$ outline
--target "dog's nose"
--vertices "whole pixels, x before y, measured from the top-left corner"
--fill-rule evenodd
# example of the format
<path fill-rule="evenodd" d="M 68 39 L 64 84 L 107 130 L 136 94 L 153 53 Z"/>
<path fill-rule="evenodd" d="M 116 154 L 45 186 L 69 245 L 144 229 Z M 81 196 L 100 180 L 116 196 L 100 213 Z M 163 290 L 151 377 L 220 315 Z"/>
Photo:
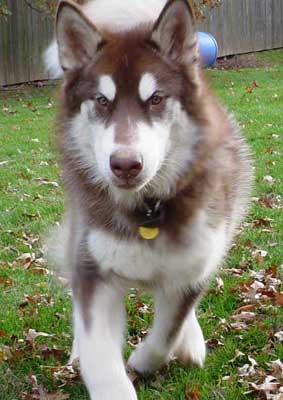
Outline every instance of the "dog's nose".
<path fill-rule="evenodd" d="M 124 179 L 128 179 L 137 177 L 141 171 L 143 166 L 142 159 L 140 155 L 128 152 L 122 151 L 118 151 L 111 155 L 110 160 L 110 166 L 112 171 L 116 177 Z"/>

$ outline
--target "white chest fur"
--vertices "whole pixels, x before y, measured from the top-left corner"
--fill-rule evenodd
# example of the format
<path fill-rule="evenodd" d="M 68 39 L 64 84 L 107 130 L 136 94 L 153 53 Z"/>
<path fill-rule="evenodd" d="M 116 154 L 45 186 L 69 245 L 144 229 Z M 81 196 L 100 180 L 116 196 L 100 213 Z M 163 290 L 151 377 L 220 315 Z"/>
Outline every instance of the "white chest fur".
<path fill-rule="evenodd" d="M 126 241 L 125 239 L 119 239 L 101 230 L 92 230 L 89 235 L 88 242 L 90 252 L 96 260 L 102 271 L 113 271 L 117 274 L 125 278 L 135 281 L 139 280 L 150 282 L 158 280 L 164 281 L 164 284 L 176 286 L 176 288 L 186 287 L 200 283 L 207 278 L 214 271 L 224 255 L 227 241 L 224 222 L 215 229 L 207 225 L 206 221 L 205 214 L 201 213 L 195 221 L 195 222 L 184 228 L 182 245 L 177 245 L 171 242 L 165 233 L 161 232 L 153 245 L 149 242 Z"/>

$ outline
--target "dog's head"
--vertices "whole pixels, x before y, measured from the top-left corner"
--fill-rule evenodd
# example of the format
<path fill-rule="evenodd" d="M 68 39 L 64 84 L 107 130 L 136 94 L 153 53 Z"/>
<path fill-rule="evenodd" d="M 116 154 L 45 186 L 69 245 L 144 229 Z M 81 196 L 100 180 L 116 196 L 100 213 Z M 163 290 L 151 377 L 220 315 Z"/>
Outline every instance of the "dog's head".
<path fill-rule="evenodd" d="M 199 87 L 199 74 L 197 42 L 192 10 L 186 0 L 170 0 L 153 26 L 149 24 L 127 31 L 116 33 L 97 27 L 87 17 L 80 8 L 70 1 L 61 1 L 57 17 L 57 38 L 60 62 L 65 74 L 64 94 L 65 104 L 70 121 L 70 145 L 77 150 L 82 164 L 86 166 L 95 180 L 108 187 L 114 193 L 122 195 L 146 191 L 158 195 L 170 190 L 170 186 L 174 180 L 184 172 L 193 156 L 194 148 L 198 139 L 197 130 L 197 123 Z"/>

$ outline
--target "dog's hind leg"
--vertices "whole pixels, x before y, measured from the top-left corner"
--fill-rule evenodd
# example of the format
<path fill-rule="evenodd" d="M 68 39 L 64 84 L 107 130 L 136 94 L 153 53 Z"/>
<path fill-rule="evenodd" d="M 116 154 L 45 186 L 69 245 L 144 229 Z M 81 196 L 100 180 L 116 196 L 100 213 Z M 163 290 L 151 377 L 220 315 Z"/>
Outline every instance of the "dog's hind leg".
<path fill-rule="evenodd" d="M 105 282 L 98 277 L 91 282 L 91 277 L 80 278 L 86 282 L 76 282 L 77 290 L 74 291 L 74 308 L 76 328 L 76 338 L 77 342 L 82 376 L 90 394 L 91 400 L 137 400 L 136 392 L 126 372 L 122 353 L 124 322 L 124 291 L 109 283 Z M 95 285 L 90 292 L 91 285 Z"/>
<path fill-rule="evenodd" d="M 79 334 L 78 329 L 79 321 L 76 322 L 77 313 L 74 312 L 73 319 L 73 340 L 71 352 L 68 363 L 70 366 L 75 360 L 79 359 L 79 346 L 78 342 L 79 338 Z"/>
<path fill-rule="evenodd" d="M 142 374 L 149 374 L 160 368 L 164 364 L 169 361 L 175 348 L 175 343 L 180 345 L 178 348 L 180 352 L 185 341 L 183 334 L 183 327 L 187 331 L 187 325 L 193 328 L 191 336 L 188 339 L 192 338 L 192 345 L 196 344 L 200 339 L 202 349 L 204 345 L 203 337 L 199 326 L 197 320 L 193 318 L 194 313 L 193 309 L 201 292 L 201 288 L 194 288 L 181 293 L 179 292 L 166 292 L 163 290 L 158 290 L 155 297 L 155 319 L 152 329 L 146 338 L 131 355 L 128 363 L 131 368 Z M 200 356 L 203 362 L 204 356 Z"/>

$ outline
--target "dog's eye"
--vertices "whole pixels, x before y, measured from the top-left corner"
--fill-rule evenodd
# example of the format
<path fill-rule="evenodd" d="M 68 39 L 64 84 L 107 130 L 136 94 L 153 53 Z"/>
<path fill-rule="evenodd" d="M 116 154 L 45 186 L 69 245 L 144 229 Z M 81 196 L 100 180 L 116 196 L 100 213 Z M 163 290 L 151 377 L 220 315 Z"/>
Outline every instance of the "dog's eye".
<path fill-rule="evenodd" d="M 100 95 L 96 97 L 96 100 L 99 105 L 103 107 L 107 107 L 109 105 L 109 101 L 105 96 L 101 95 Z"/>
<path fill-rule="evenodd" d="M 163 98 L 162 94 L 155 92 L 151 97 L 149 100 L 150 104 L 154 106 L 157 105 L 158 105 L 162 102 L 164 97 Z"/>

